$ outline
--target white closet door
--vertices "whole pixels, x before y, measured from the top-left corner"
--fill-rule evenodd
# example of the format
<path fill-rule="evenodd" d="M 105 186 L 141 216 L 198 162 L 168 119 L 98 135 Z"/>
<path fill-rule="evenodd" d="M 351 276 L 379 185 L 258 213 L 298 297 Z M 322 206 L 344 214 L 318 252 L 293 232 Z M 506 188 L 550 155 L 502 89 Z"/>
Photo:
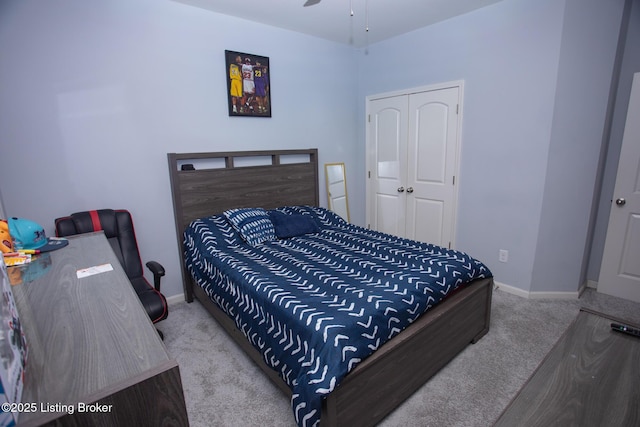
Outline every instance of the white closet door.
<path fill-rule="evenodd" d="M 459 135 L 460 123 L 458 108 L 461 83 L 408 91 L 387 96 L 369 97 L 367 105 L 368 116 L 367 153 L 367 222 L 372 229 L 399 236 L 448 247 L 452 246 L 454 237 L 457 194 L 454 178 L 458 170 Z"/>
<path fill-rule="evenodd" d="M 457 118 L 458 88 L 454 87 L 409 95 L 408 156 L 406 188 L 406 201 L 407 211 L 406 236 L 416 240 L 433 243 L 441 246 L 450 247 L 453 240 L 456 199 L 454 180 L 458 155 L 458 122 Z"/>
<path fill-rule="evenodd" d="M 407 158 L 407 100 L 406 96 L 372 100 L 369 104 L 370 147 L 371 163 L 369 170 L 370 177 L 369 204 L 369 220 L 371 228 L 393 235 L 404 236 L 406 216 L 404 183 L 405 179 Z"/>

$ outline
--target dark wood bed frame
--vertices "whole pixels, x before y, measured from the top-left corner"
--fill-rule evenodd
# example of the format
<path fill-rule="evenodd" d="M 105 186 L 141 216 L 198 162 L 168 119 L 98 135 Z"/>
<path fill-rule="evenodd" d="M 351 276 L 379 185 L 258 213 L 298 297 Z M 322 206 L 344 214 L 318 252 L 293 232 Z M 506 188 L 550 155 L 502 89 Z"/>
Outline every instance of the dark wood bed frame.
<path fill-rule="evenodd" d="M 211 313 L 237 343 L 287 395 L 291 396 L 291 390 L 277 374 L 263 362 L 261 355 L 235 326 L 234 322 L 193 281 L 184 265 L 182 234 L 189 223 L 195 219 L 221 213 L 227 209 L 241 207 L 261 207 L 268 209 L 289 205 L 319 205 L 318 154 L 316 149 L 290 150 L 168 154 L 169 167 L 177 235 L 186 301 L 192 302 L 194 297 Z M 470 343 L 474 343 L 489 331 L 493 279 L 482 279 L 473 282 L 430 310 L 402 332 L 357 366 L 324 401 L 321 422 L 322 426 L 372 426 L 380 421 L 450 361 Z"/>

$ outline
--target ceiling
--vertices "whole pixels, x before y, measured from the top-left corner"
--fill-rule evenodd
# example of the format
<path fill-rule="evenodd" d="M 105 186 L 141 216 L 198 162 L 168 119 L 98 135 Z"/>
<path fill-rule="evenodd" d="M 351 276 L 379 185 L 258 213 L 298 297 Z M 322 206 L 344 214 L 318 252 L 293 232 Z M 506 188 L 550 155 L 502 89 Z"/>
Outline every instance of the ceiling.
<path fill-rule="evenodd" d="M 306 0 L 173 0 L 178 2 L 208 10 L 290 30 L 357 47 L 364 47 L 371 44 L 495 3 L 502 0 L 319 0 L 310 0 L 314 5 L 304 7 Z"/>

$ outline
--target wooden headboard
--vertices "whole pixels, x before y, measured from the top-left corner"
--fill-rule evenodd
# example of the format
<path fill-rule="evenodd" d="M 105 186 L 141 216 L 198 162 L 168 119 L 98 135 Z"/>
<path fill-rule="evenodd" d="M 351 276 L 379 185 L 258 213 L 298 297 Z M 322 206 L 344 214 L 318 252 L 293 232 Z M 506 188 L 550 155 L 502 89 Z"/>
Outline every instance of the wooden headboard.
<path fill-rule="evenodd" d="M 183 253 L 183 231 L 195 219 L 221 213 L 228 209 L 244 207 L 261 207 L 267 209 L 290 205 L 319 205 L 319 193 L 317 149 L 290 150 L 194 153 L 168 153 L 169 169 L 177 239 L 179 248 L 185 298 L 189 303 L 193 299 L 191 279 L 184 266 Z"/>

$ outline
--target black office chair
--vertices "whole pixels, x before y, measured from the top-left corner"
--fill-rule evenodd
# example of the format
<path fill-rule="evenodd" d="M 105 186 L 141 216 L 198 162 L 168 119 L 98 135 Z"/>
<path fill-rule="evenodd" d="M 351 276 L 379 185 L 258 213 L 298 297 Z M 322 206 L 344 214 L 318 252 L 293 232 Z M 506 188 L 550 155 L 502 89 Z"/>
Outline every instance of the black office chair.
<path fill-rule="evenodd" d="M 166 318 L 168 314 L 168 308 L 166 299 L 160 291 L 161 277 L 165 275 L 165 271 L 162 265 L 155 261 L 150 261 L 145 264 L 154 275 L 154 286 L 150 285 L 144 277 L 142 263 L 138 248 L 131 215 L 127 210 L 102 209 L 75 213 L 67 217 L 62 217 L 55 220 L 56 236 L 61 237 L 98 231 L 102 230 L 108 240 L 152 322 L 156 323 Z M 158 330 L 159 335 L 164 338 L 162 332 Z"/>

